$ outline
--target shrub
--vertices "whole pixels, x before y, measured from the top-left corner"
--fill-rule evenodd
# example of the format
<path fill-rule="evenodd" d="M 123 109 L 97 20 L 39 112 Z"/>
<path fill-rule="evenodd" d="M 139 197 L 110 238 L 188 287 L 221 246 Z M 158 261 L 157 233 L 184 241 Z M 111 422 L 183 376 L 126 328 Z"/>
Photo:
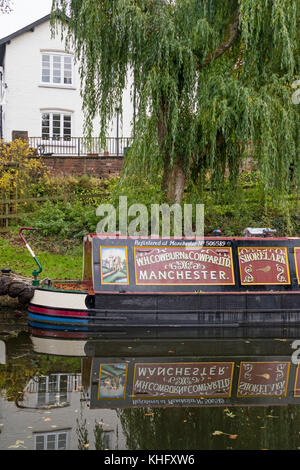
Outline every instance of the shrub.
<path fill-rule="evenodd" d="M 13 191 L 17 191 L 20 196 L 26 194 L 26 189 L 30 187 L 32 181 L 39 181 L 43 179 L 46 173 L 46 169 L 42 162 L 38 158 L 34 158 L 34 151 L 28 147 L 28 143 L 20 139 L 17 139 L 7 144 L 0 142 L 0 187 L 2 191 L 2 196 L 8 197 Z"/>

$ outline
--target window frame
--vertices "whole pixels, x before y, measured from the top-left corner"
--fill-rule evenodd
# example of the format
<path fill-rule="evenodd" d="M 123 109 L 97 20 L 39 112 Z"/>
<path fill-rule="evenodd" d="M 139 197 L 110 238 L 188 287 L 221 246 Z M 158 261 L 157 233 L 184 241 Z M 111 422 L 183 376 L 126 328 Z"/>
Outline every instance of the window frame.
<path fill-rule="evenodd" d="M 55 438 L 54 441 L 54 449 L 50 449 L 53 450 L 68 450 L 70 446 L 70 428 L 66 428 L 68 429 L 63 429 L 59 430 L 42 432 L 34 432 L 34 449 L 37 450 L 37 438 L 42 437 L 43 439 L 43 449 L 38 449 L 41 450 L 50 450 L 48 449 L 47 440 L 48 436 L 52 436 Z M 58 446 L 59 436 L 61 436 L 62 435 L 66 436 L 65 437 L 65 448 L 63 449 L 59 449 Z"/>
<path fill-rule="evenodd" d="M 40 121 L 41 127 L 41 140 L 45 143 L 54 141 L 55 143 L 60 141 L 65 143 L 67 142 L 71 142 L 72 138 L 73 118 L 73 112 L 69 110 L 57 109 L 40 109 L 41 115 Z M 44 138 L 45 134 L 43 130 L 47 127 L 43 124 L 45 114 L 49 116 L 48 122 L 49 134 L 49 138 Z M 58 115 L 60 116 L 59 123 L 59 135 L 54 133 L 54 116 Z M 66 127 L 65 117 L 69 118 L 70 125 Z M 71 130 L 69 134 L 65 134 L 65 130 L 68 128 Z"/>
<path fill-rule="evenodd" d="M 62 88 L 74 88 L 74 64 L 73 55 L 69 53 L 64 52 L 52 51 L 48 51 L 41 51 L 40 76 L 40 82 L 41 86 L 55 87 Z M 60 74 L 56 76 L 60 78 L 60 82 L 54 81 L 54 70 L 59 70 Z M 49 58 L 49 68 L 44 68 L 44 56 Z M 49 77 L 49 81 L 44 81 L 43 78 L 45 76 L 44 71 L 49 69 Z M 70 72 L 70 83 L 64 83 L 65 79 L 67 79 L 66 72 Z M 55 58 L 60 58 L 60 67 L 55 67 Z M 70 58 L 70 68 L 66 66 L 65 59 Z"/>

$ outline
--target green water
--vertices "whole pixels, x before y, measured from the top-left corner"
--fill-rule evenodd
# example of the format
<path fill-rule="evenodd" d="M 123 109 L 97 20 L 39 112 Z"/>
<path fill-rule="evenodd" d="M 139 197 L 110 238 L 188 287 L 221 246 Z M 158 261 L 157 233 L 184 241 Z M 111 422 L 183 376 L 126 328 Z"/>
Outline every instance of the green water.
<path fill-rule="evenodd" d="M 284 328 L 264 330 L 230 331 L 202 331 L 200 338 L 185 331 L 183 336 L 163 337 L 158 334 L 144 338 L 134 338 L 134 333 L 121 333 L 115 338 L 112 331 L 107 335 L 84 335 L 78 337 L 66 332 L 44 336 L 44 332 L 30 330 L 24 317 L 13 314 L 3 316 L 0 326 L 0 449 L 21 450 L 64 449 L 77 450 L 97 449 L 124 450 L 300 450 L 300 399 L 295 391 L 297 375 L 297 365 L 292 362 L 293 343 L 298 337 L 298 330 Z M 229 392 L 216 396 L 197 397 L 198 401 L 192 397 L 191 407 L 179 399 L 175 402 L 165 395 L 164 400 L 154 398 L 155 406 L 146 406 L 141 398 L 139 407 L 133 404 L 133 381 L 137 379 L 131 373 L 136 363 L 155 364 L 160 367 L 176 363 L 180 367 L 185 363 L 190 367 L 204 363 L 214 365 L 219 362 L 234 365 Z M 284 387 L 278 396 L 261 396 L 237 397 L 242 362 L 251 363 L 263 362 L 268 364 L 268 372 L 257 374 L 261 384 L 267 383 L 274 371 L 274 364 L 287 364 Z M 110 364 L 107 370 L 113 372 L 112 364 L 128 364 L 128 373 L 123 383 L 118 383 L 118 398 L 102 400 L 98 395 L 100 365 Z M 124 391 L 124 399 L 119 399 L 121 386 Z M 114 395 L 114 388 L 109 381 L 110 393 Z"/>

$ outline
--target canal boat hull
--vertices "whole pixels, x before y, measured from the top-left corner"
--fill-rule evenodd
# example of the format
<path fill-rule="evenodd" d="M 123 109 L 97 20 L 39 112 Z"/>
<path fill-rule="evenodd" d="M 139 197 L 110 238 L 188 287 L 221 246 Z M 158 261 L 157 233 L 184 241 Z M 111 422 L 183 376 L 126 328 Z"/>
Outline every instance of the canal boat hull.
<path fill-rule="evenodd" d="M 85 328 L 92 329 L 101 326 L 122 326 L 126 325 L 135 326 L 187 326 L 204 325 L 208 326 L 225 325 L 239 325 L 243 326 L 259 324 L 269 325 L 278 323 L 289 324 L 300 324 L 300 292 L 245 293 L 227 294 L 221 293 L 197 294 L 124 294 L 98 294 L 95 298 L 95 305 L 91 309 L 82 303 L 91 304 L 91 296 L 87 293 L 56 292 L 52 290 L 42 289 L 36 289 L 34 297 L 29 306 L 29 320 L 32 325 L 40 324 L 74 328 Z"/>

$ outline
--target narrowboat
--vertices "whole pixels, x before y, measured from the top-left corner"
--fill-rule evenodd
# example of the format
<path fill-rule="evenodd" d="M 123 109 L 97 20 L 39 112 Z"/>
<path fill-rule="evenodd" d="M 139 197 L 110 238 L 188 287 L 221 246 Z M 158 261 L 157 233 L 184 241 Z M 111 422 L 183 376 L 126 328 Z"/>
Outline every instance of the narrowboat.
<path fill-rule="evenodd" d="M 275 237 L 269 229 L 252 230 L 247 228 L 243 237 L 205 237 L 201 240 L 190 240 L 186 238 L 134 238 L 116 234 L 89 234 L 83 238 L 83 274 L 81 282 L 56 282 L 48 280 L 35 285 L 34 294 L 29 305 L 29 321 L 31 326 L 88 331 L 99 328 L 107 330 L 126 326 L 147 328 L 172 327 L 230 326 L 300 324 L 300 238 L 286 237 Z"/>

